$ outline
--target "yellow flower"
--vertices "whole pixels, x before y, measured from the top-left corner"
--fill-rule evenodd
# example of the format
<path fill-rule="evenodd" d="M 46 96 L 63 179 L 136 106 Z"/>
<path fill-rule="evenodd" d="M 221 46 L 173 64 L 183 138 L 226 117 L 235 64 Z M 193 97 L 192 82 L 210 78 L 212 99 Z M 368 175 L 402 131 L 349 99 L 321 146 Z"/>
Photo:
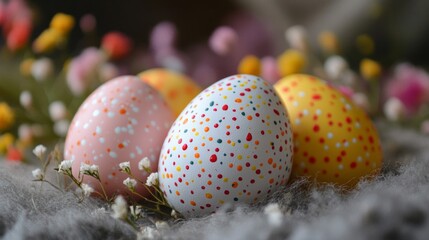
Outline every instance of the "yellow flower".
<path fill-rule="evenodd" d="M 291 50 L 287 50 L 278 57 L 277 62 L 278 67 L 281 77 L 301 72 L 305 66 L 307 61 L 305 55 L 301 52 L 297 50 L 289 49 Z"/>
<path fill-rule="evenodd" d="M 33 50 L 37 53 L 43 53 L 48 52 L 52 50 L 62 44 L 65 40 L 63 35 L 57 30 L 53 28 L 49 28 L 41 33 L 38 38 L 37 38 L 33 44 Z"/>
<path fill-rule="evenodd" d="M 9 147 L 10 146 L 14 144 L 15 139 L 13 135 L 9 133 L 6 133 L 0 136 L 0 153 L 2 154 L 6 153 Z"/>
<path fill-rule="evenodd" d="M 247 55 L 241 60 L 238 69 L 238 73 L 243 74 L 249 74 L 259 76 L 261 71 L 261 66 L 260 61 L 256 56 L 252 55 Z"/>
<path fill-rule="evenodd" d="M 74 26 L 75 22 L 73 16 L 67 14 L 61 13 L 57 13 L 53 18 L 51 21 L 50 26 L 50 28 L 57 30 L 59 32 L 64 35 L 68 34 Z"/>
<path fill-rule="evenodd" d="M 356 40 L 356 43 L 358 48 L 361 53 L 365 55 L 369 55 L 373 53 L 374 51 L 375 46 L 373 39 L 369 36 L 365 34 L 361 35 L 359 35 Z"/>
<path fill-rule="evenodd" d="M 0 130 L 2 130 L 6 129 L 12 125 L 14 121 L 14 114 L 12 110 L 7 103 L 4 102 L 0 102 Z"/>
<path fill-rule="evenodd" d="M 339 47 L 339 43 L 337 39 L 337 38 L 333 32 L 325 31 L 321 33 L 320 34 L 318 39 L 320 45 L 323 50 L 329 53 L 338 53 L 340 48 Z"/>
<path fill-rule="evenodd" d="M 32 58 L 28 58 L 24 60 L 23 60 L 20 65 L 20 71 L 23 76 L 31 76 L 31 71 L 32 65 L 34 61 L 34 59 Z"/>
<path fill-rule="evenodd" d="M 369 80 L 373 80 L 379 78 L 381 74 L 382 69 L 379 63 L 373 60 L 369 59 L 363 59 L 361 62 L 360 66 L 360 70 L 361 74 L 365 79 Z"/>

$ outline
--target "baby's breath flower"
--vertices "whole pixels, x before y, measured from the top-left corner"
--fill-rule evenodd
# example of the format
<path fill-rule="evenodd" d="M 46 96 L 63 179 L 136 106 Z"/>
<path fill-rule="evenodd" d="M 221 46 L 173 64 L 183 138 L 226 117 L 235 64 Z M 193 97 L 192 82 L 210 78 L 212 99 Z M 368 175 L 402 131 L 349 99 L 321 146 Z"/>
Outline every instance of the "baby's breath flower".
<path fill-rule="evenodd" d="M 32 96 L 30 92 L 28 91 L 22 91 L 20 95 L 20 102 L 21 106 L 22 106 L 27 109 L 31 108 L 32 104 Z"/>
<path fill-rule="evenodd" d="M 126 219 L 128 211 L 127 210 L 127 204 L 124 198 L 120 195 L 116 197 L 114 202 L 111 207 L 113 211 L 112 217 L 116 219 Z"/>
<path fill-rule="evenodd" d="M 306 51 L 307 49 L 307 32 L 305 28 L 301 26 L 297 25 L 296 25 L 287 29 L 285 33 L 285 37 L 287 41 L 291 47 L 302 51 Z"/>
<path fill-rule="evenodd" d="M 151 165 L 150 161 L 148 157 L 144 157 L 138 164 L 139 171 L 140 170 L 144 170 L 146 172 L 150 173 L 151 171 Z"/>
<path fill-rule="evenodd" d="M 62 120 L 56 121 L 54 124 L 53 129 L 55 133 L 56 134 L 61 137 L 65 137 L 67 135 L 68 129 L 70 125 L 70 121 L 66 119 L 64 119 Z"/>
<path fill-rule="evenodd" d="M 174 208 L 171 212 L 171 215 L 172 217 L 177 219 L 179 216 L 177 212 L 176 210 L 175 212 Z"/>
<path fill-rule="evenodd" d="M 81 163 L 80 168 L 80 173 L 84 175 L 87 175 L 92 176 L 96 178 L 98 178 L 99 174 L 99 169 L 98 165 L 90 165 L 85 163 Z"/>
<path fill-rule="evenodd" d="M 338 55 L 334 55 L 332 56 L 331 56 L 325 61 L 324 68 L 329 77 L 335 80 L 339 79 L 341 75 L 345 73 L 348 69 L 348 64 L 344 58 Z"/>
<path fill-rule="evenodd" d="M 243 74 L 249 74 L 259 76 L 261 72 L 261 65 L 260 61 L 256 56 L 252 55 L 247 55 L 240 61 L 238 69 L 238 73 Z"/>
<path fill-rule="evenodd" d="M 134 191 L 137 184 L 137 181 L 134 179 L 132 179 L 128 177 L 128 178 L 123 181 L 123 184 L 127 186 L 129 190 Z"/>
<path fill-rule="evenodd" d="M 126 162 L 121 162 L 119 165 L 120 168 L 122 172 L 124 172 L 130 174 L 131 172 L 130 166 L 130 162 L 128 161 Z"/>
<path fill-rule="evenodd" d="M 385 104 L 384 105 L 384 113 L 387 119 L 393 121 L 397 121 L 401 119 L 404 116 L 405 112 L 405 108 L 403 104 L 399 99 L 395 98 L 389 98 Z"/>
<path fill-rule="evenodd" d="M 47 148 L 43 145 L 40 145 L 36 146 L 33 150 L 33 154 L 37 156 L 40 159 L 42 159 L 44 156 L 46 152 Z"/>
<path fill-rule="evenodd" d="M 31 143 L 33 139 L 33 132 L 31 126 L 27 124 L 21 124 L 18 129 L 18 134 L 19 140 L 23 142 L 24 143 Z M 1 117 L 1 113 L 0 115 Z"/>
<path fill-rule="evenodd" d="M 169 226 L 167 222 L 165 221 L 157 221 L 156 220 L 155 225 L 158 230 L 165 230 L 169 228 Z"/>
<path fill-rule="evenodd" d="M 34 78 L 36 80 L 40 82 L 44 81 L 50 77 L 54 72 L 54 65 L 51 59 L 44 57 L 37 60 L 32 64 L 31 71 L 32 75 Z"/>
<path fill-rule="evenodd" d="M 146 181 L 146 185 L 150 187 L 151 186 L 158 186 L 159 182 L 158 177 L 158 172 L 153 172 L 155 173 L 152 173 L 148 176 Z"/>
<path fill-rule="evenodd" d="M 63 160 L 58 167 L 58 170 L 56 170 L 60 173 L 67 174 L 71 174 L 72 164 L 73 164 L 73 160 Z"/>
<path fill-rule="evenodd" d="M 58 121 L 66 118 L 67 114 L 67 109 L 63 102 L 59 101 L 53 101 L 49 106 L 49 114 L 52 120 L 54 121 Z"/>
<path fill-rule="evenodd" d="M 279 205 L 276 203 L 270 203 L 272 204 L 268 204 L 264 209 L 264 213 L 267 215 L 268 219 L 268 222 L 272 225 L 277 227 L 281 225 L 282 221 L 283 215 L 281 212 Z"/>
<path fill-rule="evenodd" d="M 138 217 L 142 211 L 142 206 L 138 205 L 134 206 L 130 206 L 129 209 L 130 207 L 130 212 L 134 217 Z"/>
<path fill-rule="evenodd" d="M 38 168 L 34 170 L 33 169 L 32 174 L 35 180 L 42 180 L 44 179 L 44 175 L 41 169 L 39 168 Z"/>
<path fill-rule="evenodd" d="M 82 183 L 81 186 L 84 196 L 88 196 L 87 197 L 91 195 L 94 191 L 94 189 L 90 186 L 88 184 Z"/>

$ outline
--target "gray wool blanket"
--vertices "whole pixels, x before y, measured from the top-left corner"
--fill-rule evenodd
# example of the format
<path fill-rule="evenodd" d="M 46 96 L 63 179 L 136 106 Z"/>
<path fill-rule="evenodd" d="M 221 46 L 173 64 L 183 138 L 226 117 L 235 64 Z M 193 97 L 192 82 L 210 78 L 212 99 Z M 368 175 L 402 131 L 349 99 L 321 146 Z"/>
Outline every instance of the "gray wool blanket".
<path fill-rule="evenodd" d="M 333 186 L 314 186 L 305 180 L 289 185 L 275 196 L 258 206 L 249 207 L 245 206 L 230 207 L 205 218 L 176 221 L 157 222 L 157 217 L 151 216 L 139 222 L 137 229 L 119 220 L 112 218 L 110 208 L 104 203 L 94 199 L 87 199 L 80 203 L 71 192 L 62 193 L 46 184 L 42 186 L 37 182 L 32 182 L 31 170 L 37 167 L 27 164 L 13 164 L 0 160 L 0 236 L 4 239 L 289 239 L 294 240 L 315 239 L 319 240 L 362 239 L 428 239 L 429 235 L 429 138 L 413 131 L 380 124 L 379 129 L 382 139 L 385 156 L 383 172 L 376 180 L 363 182 L 353 191 L 345 192 Z"/>

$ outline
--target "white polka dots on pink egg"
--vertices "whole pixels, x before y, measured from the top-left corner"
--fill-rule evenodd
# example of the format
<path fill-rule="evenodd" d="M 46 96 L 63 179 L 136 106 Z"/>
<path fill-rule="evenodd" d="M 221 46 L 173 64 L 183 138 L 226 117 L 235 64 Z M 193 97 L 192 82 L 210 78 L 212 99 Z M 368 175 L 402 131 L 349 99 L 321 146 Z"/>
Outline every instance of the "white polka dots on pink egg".
<path fill-rule="evenodd" d="M 73 167 L 73 176 L 78 177 L 81 163 L 98 165 L 102 182 L 109 196 L 120 194 L 130 194 L 122 181 L 129 176 L 119 171 L 119 163 L 129 161 L 134 175 L 145 183 L 147 173 L 138 170 L 138 163 L 143 157 L 147 157 L 151 160 L 153 172 L 157 170 L 158 159 L 162 143 L 173 121 L 171 110 L 167 107 L 162 98 L 156 91 L 135 77 L 131 76 L 123 76 L 109 81 L 94 91 L 84 102 L 76 114 L 70 126 L 65 145 L 65 159 L 74 160 Z M 84 181 L 100 192 L 99 182 L 86 175 Z M 146 195 L 146 189 L 141 184 L 137 189 L 141 194 Z"/>

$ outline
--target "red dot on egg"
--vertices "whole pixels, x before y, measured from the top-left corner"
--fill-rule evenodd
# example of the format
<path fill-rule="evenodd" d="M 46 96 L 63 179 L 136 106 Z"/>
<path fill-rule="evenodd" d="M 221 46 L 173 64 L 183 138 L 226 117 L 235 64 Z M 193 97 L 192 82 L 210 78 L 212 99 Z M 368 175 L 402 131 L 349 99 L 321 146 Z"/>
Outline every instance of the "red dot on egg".
<path fill-rule="evenodd" d="M 216 154 L 214 154 L 210 156 L 210 162 L 211 162 L 213 163 L 217 161 L 217 157 Z"/>

